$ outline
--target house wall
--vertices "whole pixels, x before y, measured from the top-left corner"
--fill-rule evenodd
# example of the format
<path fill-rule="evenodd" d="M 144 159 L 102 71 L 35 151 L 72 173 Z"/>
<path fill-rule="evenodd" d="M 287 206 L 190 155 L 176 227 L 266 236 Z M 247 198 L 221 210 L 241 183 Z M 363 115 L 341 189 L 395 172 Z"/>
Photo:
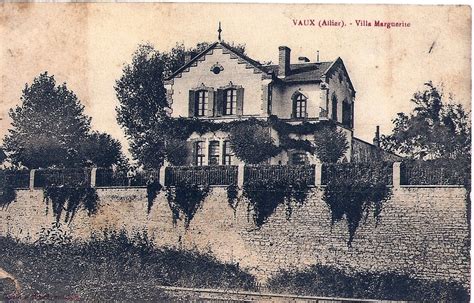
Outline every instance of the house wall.
<path fill-rule="evenodd" d="M 196 62 L 196 66 L 191 66 L 188 71 L 184 71 L 181 75 L 174 78 L 171 86 L 172 112 L 171 117 L 189 117 L 189 90 L 196 88 L 203 84 L 207 87 L 211 87 L 215 89 L 229 85 L 230 80 L 235 85 L 244 87 L 243 111 L 243 115 L 261 115 L 263 106 L 262 73 L 257 73 L 256 69 L 250 67 L 243 61 L 231 53 L 218 46 Z M 211 67 L 216 63 L 220 64 L 224 68 L 219 74 L 215 74 L 211 71 Z"/>
<path fill-rule="evenodd" d="M 342 105 L 345 98 L 351 105 L 354 100 L 354 93 L 351 88 L 349 82 L 347 73 L 344 70 L 340 64 L 334 70 L 328 77 L 326 81 L 327 81 L 329 90 L 328 89 L 329 105 L 329 117 L 332 118 L 331 114 L 332 112 L 332 97 L 334 93 L 337 99 L 337 122 L 343 123 L 342 122 L 343 113 L 342 109 L 343 109 Z M 340 76 L 343 79 L 340 82 Z"/>
<path fill-rule="evenodd" d="M 466 192 L 464 188 L 450 187 L 410 187 L 394 188 L 392 198 L 385 202 L 378 222 L 370 214 L 357 230 L 351 247 L 347 246 L 348 234 L 345 220 L 331 225 L 331 212 L 322 198 L 324 188 L 317 187 L 311 190 L 303 206 L 294 206 L 291 217 L 287 219 L 284 205 L 280 205 L 275 212 L 260 229 L 256 228 L 249 213 L 246 200 L 241 197 L 235 212 L 228 206 L 226 190 L 220 187 L 214 187 L 203 203 L 186 231 L 181 221 L 173 225 L 171 212 L 164 193 L 160 193 L 154 202 L 151 212 L 147 214 L 146 188 L 104 188 L 96 190 L 100 199 L 98 213 L 89 217 L 83 210 L 79 211 L 70 225 L 63 224 L 63 229 L 68 230 L 75 239 L 89 239 L 91 232 L 98 232 L 106 228 L 124 229 L 130 232 L 146 230 L 158 246 L 170 246 L 186 249 L 194 249 L 212 254 L 222 261 L 236 263 L 255 274 L 263 281 L 280 269 L 304 268 L 313 264 L 333 265 L 342 268 L 352 268 L 356 270 L 396 271 L 430 279 L 453 279 L 468 284 L 469 274 L 469 227 L 466 216 Z M 41 190 L 17 190 L 17 200 L 0 210 L 0 235 L 10 234 L 25 241 L 35 241 L 42 227 L 49 228 L 54 219 L 50 208 L 48 213 Z"/>
<path fill-rule="evenodd" d="M 321 103 L 320 91 L 319 84 L 315 83 L 297 84 L 289 84 L 275 83 L 273 90 L 272 114 L 277 116 L 282 119 L 290 119 L 293 108 L 292 101 L 293 93 L 300 92 L 307 97 L 307 108 L 308 118 L 314 118 L 319 117 L 320 107 L 325 108 L 326 105 Z"/>

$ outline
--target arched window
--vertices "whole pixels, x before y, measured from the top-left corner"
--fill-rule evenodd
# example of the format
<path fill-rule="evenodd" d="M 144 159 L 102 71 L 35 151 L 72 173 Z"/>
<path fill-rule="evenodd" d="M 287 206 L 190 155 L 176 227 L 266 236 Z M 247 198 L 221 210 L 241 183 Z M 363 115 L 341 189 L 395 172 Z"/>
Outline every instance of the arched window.
<path fill-rule="evenodd" d="M 207 114 L 208 105 L 209 93 L 207 90 L 200 90 L 196 92 L 197 97 L 196 98 L 196 102 L 195 107 L 196 105 L 196 111 L 195 109 L 196 116 L 206 116 Z"/>
<path fill-rule="evenodd" d="M 336 96 L 333 92 L 332 97 L 332 114 L 331 118 L 336 121 L 337 121 L 338 117 L 337 116 L 337 111 L 338 101 Z"/>
<path fill-rule="evenodd" d="M 299 93 L 293 96 L 293 117 L 299 119 L 308 117 L 307 116 L 307 99 L 303 94 Z"/>
<path fill-rule="evenodd" d="M 224 115 L 235 115 L 237 110 L 237 90 L 232 88 L 224 91 L 224 112 L 223 110 Z"/>

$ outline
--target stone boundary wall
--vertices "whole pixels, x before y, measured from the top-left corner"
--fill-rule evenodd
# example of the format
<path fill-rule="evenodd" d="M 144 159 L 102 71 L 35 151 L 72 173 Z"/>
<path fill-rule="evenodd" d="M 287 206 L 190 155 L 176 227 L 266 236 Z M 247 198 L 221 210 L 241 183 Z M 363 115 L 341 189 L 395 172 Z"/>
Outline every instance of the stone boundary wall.
<path fill-rule="evenodd" d="M 287 221 L 285 205 L 281 205 L 260 229 L 256 228 L 248 211 L 247 203 L 241 196 L 236 212 L 228 205 L 226 188 L 214 186 L 186 230 L 182 221 L 173 226 L 171 211 L 164 192 L 159 193 L 149 214 L 147 212 L 146 188 L 98 188 L 99 204 L 98 213 L 89 217 L 84 210 L 79 211 L 71 223 L 62 225 L 76 239 L 87 240 L 93 232 L 99 232 L 104 229 L 124 229 L 130 232 L 146 230 L 158 246 L 169 246 L 211 253 L 221 261 L 235 263 L 255 274 L 262 282 L 281 269 L 303 268 L 315 264 L 333 265 L 342 268 L 366 271 L 395 271 L 412 274 L 418 277 L 434 279 L 454 279 L 469 285 L 469 226 L 466 215 L 466 190 L 461 187 L 412 187 L 393 188 L 392 198 L 385 202 L 378 223 L 370 213 L 365 223 L 362 221 L 357 231 L 351 247 L 346 244 L 349 236 L 345 219 L 331 226 L 331 211 L 322 199 L 323 189 L 319 187 L 312 188 L 305 203 L 300 207 L 294 205 L 291 217 Z M 49 228 L 55 220 L 50 205 L 47 213 L 42 190 L 17 190 L 17 199 L 8 206 L 0 210 L 0 236 L 10 234 L 25 241 L 33 241 L 37 239 L 42 228 Z"/>

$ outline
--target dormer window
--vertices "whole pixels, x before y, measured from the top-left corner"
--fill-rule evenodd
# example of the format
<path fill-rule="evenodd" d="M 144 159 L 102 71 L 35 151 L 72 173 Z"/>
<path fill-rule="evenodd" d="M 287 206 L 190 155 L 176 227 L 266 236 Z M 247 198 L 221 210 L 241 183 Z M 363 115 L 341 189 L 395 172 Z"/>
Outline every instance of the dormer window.
<path fill-rule="evenodd" d="M 307 99 L 303 94 L 299 93 L 298 93 L 294 95 L 293 100 L 293 112 L 292 117 L 298 119 L 302 119 L 307 117 Z"/>
<path fill-rule="evenodd" d="M 207 114 L 208 106 L 208 102 L 209 92 L 206 90 L 200 90 L 195 93 L 197 93 L 196 104 L 195 103 L 196 111 L 195 109 L 196 116 L 206 116 Z"/>
<path fill-rule="evenodd" d="M 234 115 L 236 114 L 237 104 L 237 90 L 235 89 L 228 89 L 226 90 L 225 91 L 224 110 L 224 115 Z"/>

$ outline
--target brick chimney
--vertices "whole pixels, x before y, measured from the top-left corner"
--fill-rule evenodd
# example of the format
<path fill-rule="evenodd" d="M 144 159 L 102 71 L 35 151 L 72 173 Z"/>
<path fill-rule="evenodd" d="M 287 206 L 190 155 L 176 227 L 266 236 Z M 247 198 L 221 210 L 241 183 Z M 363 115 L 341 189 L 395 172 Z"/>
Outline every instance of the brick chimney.
<path fill-rule="evenodd" d="M 279 62 L 278 77 L 284 78 L 285 77 L 289 74 L 290 68 L 290 57 L 291 49 L 285 46 L 280 46 L 279 49 Z"/>
<path fill-rule="evenodd" d="M 380 147 L 380 128 L 377 124 L 376 129 L 375 136 L 373 140 L 373 144 L 378 147 Z"/>

